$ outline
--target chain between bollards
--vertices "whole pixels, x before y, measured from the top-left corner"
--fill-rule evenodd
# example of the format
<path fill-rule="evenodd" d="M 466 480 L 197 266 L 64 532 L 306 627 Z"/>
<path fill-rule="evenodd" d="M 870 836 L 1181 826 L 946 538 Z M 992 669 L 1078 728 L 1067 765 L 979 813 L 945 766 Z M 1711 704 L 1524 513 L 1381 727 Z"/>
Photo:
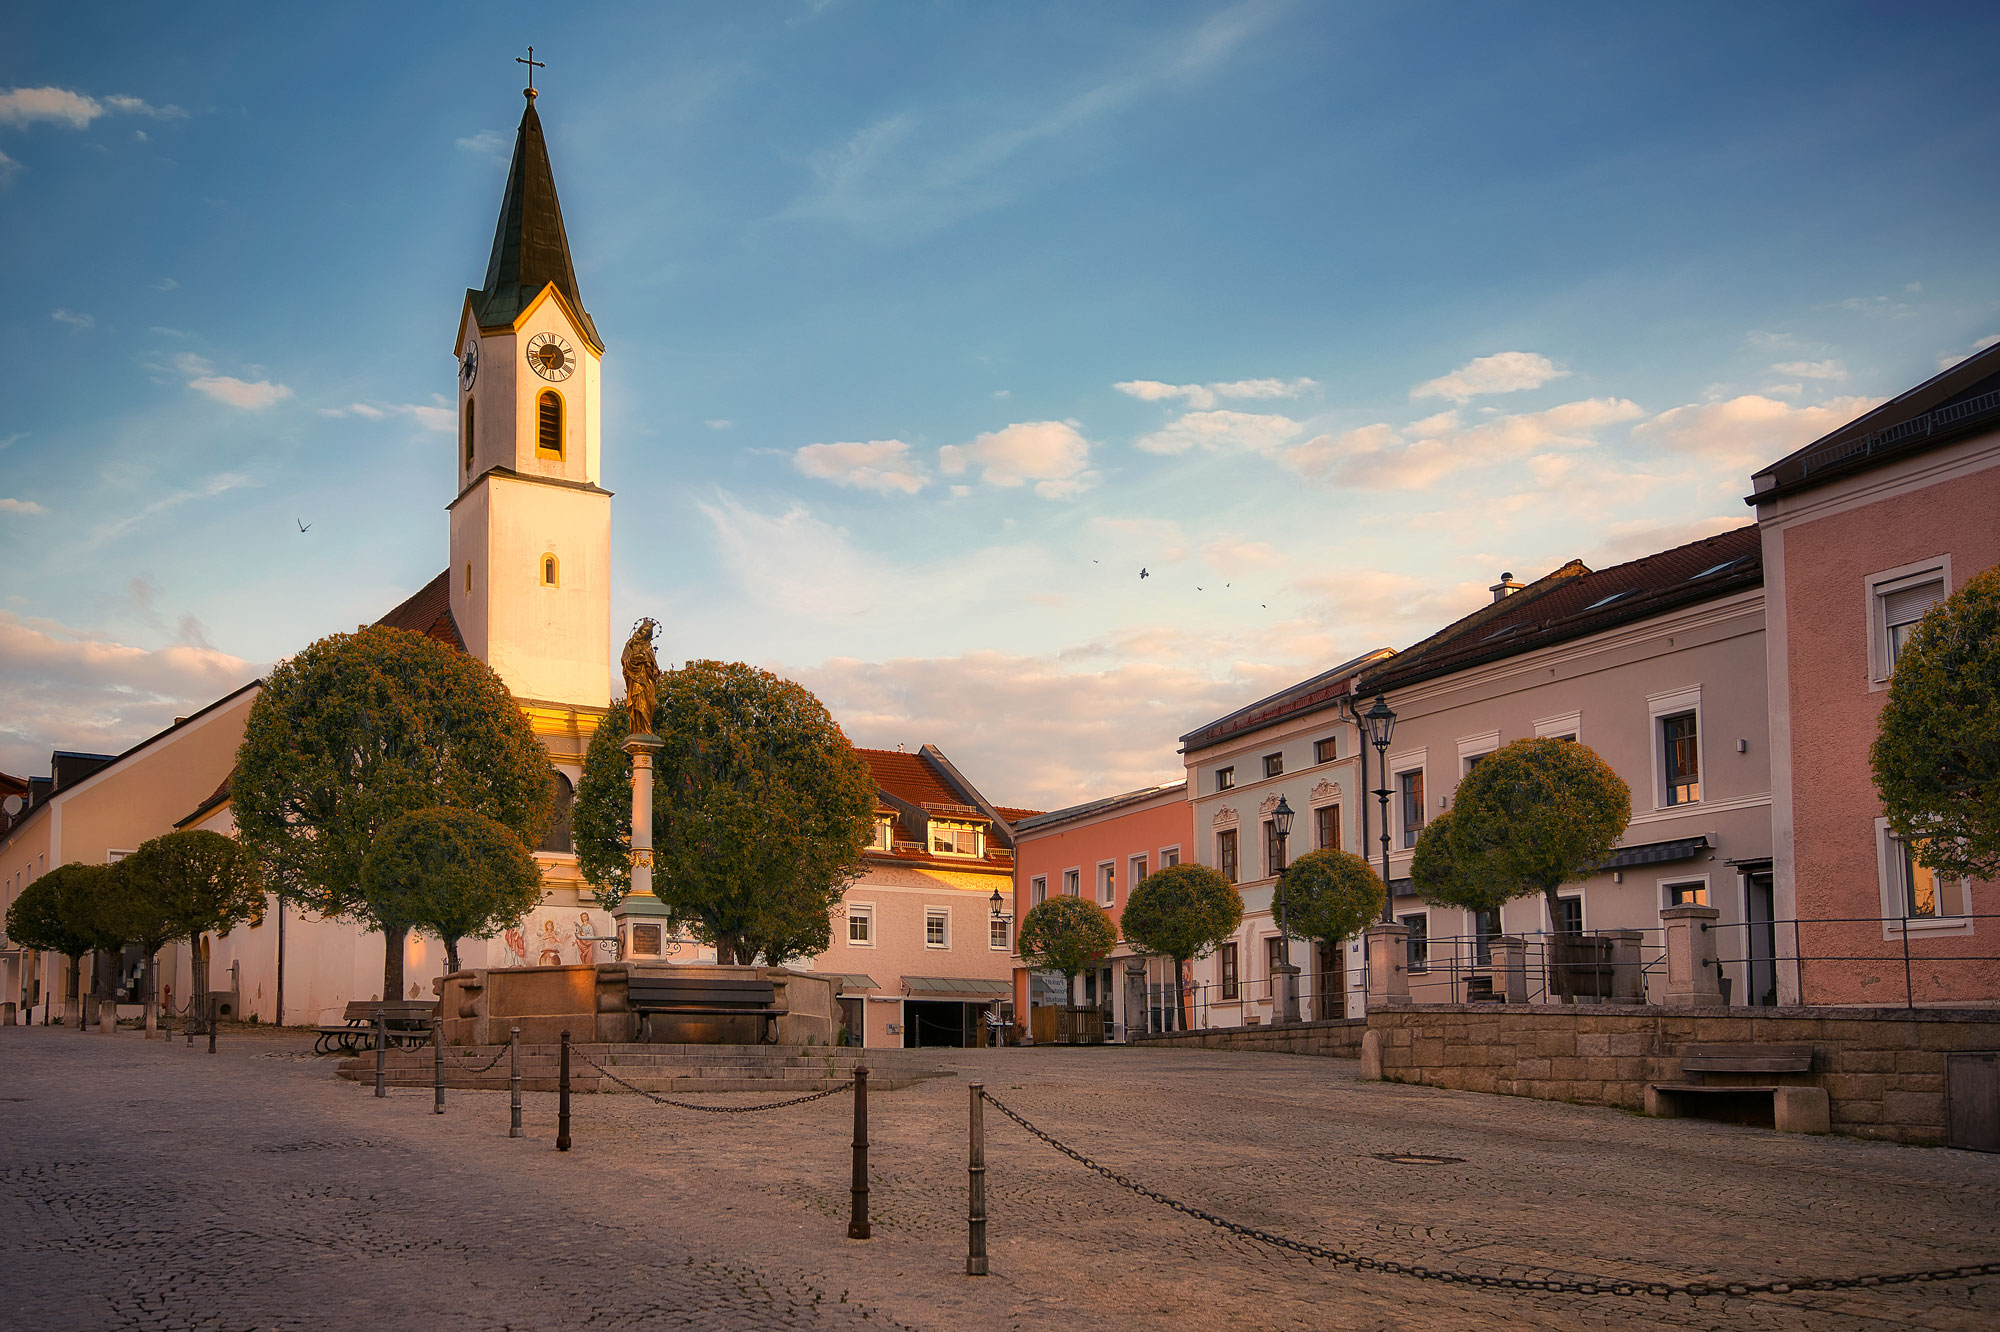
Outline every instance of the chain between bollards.
<path fill-rule="evenodd" d="M 560 1036 L 558 1128 L 556 1146 L 558 1151 L 566 1152 L 571 1149 L 570 1118 L 571 1077 L 570 1050 L 571 1033 L 565 1028 Z"/>
<path fill-rule="evenodd" d="M 442 1041 L 442 1013 L 433 1022 L 434 1076 L 434 1114 L 445 1114 L 445 1094 L 444 1055 Z"/>
<path fill-rule="evenodd" d="M 851 1210 L 848 1238 L 864 1240 L 872 1237 L 869 1210 L 868 1166 L 867 1161 L 868 1144 L 867 1131 L 868 1109 L 867 1090 L 869 1071 L 865 1065 L 857 1065 L 854 1070 L 853 1087 L 854 1094 L 853 1119 Z"/>
<path fill-rule="evenodd" d="M 986 1223 L 983 1112 L 984 1095 L 983 1083 L 975 1082 L 970 1085 L 969 1223 L 968 1252 L 966 1271 L 969 1276 L 988 1276 L 988 1263 L 986 1249 Z"/>
<path fill-rule="evenodd" d="M 378 1005 L 374 1013 L 375 1085 L 375 1096 L 379 1098 L 386 1097 L 386 1025 L 384 1009 Z"/>
<path fill-rule="evenodd" d="M 516 1025 L 510 1029 L 510 1051 L 511 1069 L 510 1080 L 511 1094 L 509 1138 L 519 1138 L 523 1136 L 522 1113 L 522 1081 L 519 1045 L 520 1028 Z"/>

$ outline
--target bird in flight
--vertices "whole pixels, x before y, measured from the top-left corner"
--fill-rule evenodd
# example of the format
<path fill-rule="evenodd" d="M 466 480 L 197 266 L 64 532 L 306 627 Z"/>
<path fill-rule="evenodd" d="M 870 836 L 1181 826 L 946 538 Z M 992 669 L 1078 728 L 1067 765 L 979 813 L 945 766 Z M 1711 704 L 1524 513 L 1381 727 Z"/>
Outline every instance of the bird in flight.
<path fill-rule="evenodd" d="M 301 533 L 309 531 L 311 524 L 304 524 L 302 520 L 295 519 Z"/>
<path fill-rule="evenodd" d="M 1146 568 L 1142 567 L 1139 573 L 1139 578 L 1143 580 L 1150 576 Z"/>

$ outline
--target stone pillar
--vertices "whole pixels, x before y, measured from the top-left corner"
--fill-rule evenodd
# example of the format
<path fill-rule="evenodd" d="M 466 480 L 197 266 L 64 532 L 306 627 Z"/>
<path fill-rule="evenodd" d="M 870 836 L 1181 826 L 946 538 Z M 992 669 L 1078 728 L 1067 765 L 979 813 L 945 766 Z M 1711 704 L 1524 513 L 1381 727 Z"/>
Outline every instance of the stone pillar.
<path fill-rule="evenodd" d="M 1293 1024 L 1300 1021 L 1299 992 L 1298 978 L 1302 969 L 1287 961 L 1273 970 L 1274 996 L 1274 1022 L 1280 1024 Z"/>
<path fill-rule="evenodd" d="M 1666 938 L 1666 985 L 1660 1001 L 1666 1007 L 1704 1007 L 1721 1005 L 1716 933 L 1703 927 L 1717 920 L 1721 914 L 1717 908 L 1699 905 L 1663 907 L 1660 915 Z"/>
<path fill-rule="evenodd" d="M 612 912 L 619 941 L 621 960 L 659 960 L 665 957 L 666 911 L 653 892 L 653 758 L 665 743 L 651 734 L 630 734 L 623 747 L 633 760 L 632 787 L 633 812 L 630 844 L 631 880 L 629 893 Z"/>
<path fill-rule="evenodd" d="M 1368 998 L 1371 1008 L 1377 1005 L 1388 1007 L 1408 1006 L 1411 1002 L 1407 967 L 1409 927 L 1398 924 L 1375 924 L 1366 931 L 1368 963 Z"/>
<path fill-rule="evenodd" d="M 1125 981 L 1125 1038 L 1128 1042 L 1136 1035 L 1144 1035 L 1148 1029 L 1149 1013 L 1147 986 L 1147 965 L 1144 957 L 1135 956 L 1126 960 L 1123 970 Z"/>
<path fill-rule="evenodd" d="M 1642 931 L 1635 929 L 1600 931 L 1600 936 L 1611 941 L 1612 988 L 1608 1003 L 1639 1004 L 1644 1002 L 1643 976 L 1641 955 Z"/>
<path fill-rule="evenodd" d="M 1501 934 L 1490 939 L 1491 968 L 1496 982 L 1496 990 L 1507 1003 L 1524 1005 L 1528 1000 L 1526 969 L 1526 945 L 1520 936 Z"/>

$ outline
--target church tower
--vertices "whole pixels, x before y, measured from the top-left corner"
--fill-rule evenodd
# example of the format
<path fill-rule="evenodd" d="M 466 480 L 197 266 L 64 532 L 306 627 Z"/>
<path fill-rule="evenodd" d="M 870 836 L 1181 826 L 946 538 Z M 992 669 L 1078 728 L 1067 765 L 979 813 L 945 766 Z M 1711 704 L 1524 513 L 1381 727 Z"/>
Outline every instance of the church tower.
<path fill-rule="evenodd" d="M 533 89 L 519 127 L 483 287 L 467 291 L 458 331 L 459 411 L 454 463 L 458 490 L 450 510 L 450 608 L 468 651 L 491 665 L 518 700 L 592 709 L 608 707 L 610 684 L 610 492 L 601 486 L 601 341 L 579 294 Z"/>

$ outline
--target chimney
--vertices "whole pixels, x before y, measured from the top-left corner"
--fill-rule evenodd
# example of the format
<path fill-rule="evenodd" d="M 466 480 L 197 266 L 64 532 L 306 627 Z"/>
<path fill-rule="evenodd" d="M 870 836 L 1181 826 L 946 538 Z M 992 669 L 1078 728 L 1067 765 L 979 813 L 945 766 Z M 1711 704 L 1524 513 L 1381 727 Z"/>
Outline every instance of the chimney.
<path fill-rule="evenodd" d="M 1500 576 L 1500 581 L 1489 588 L 1494 602 L 1498 602 L 1522 589 L 1525 585 L 1515 580 L 1512 572 L 1503 572 Z"/>

